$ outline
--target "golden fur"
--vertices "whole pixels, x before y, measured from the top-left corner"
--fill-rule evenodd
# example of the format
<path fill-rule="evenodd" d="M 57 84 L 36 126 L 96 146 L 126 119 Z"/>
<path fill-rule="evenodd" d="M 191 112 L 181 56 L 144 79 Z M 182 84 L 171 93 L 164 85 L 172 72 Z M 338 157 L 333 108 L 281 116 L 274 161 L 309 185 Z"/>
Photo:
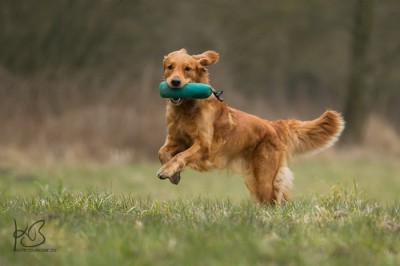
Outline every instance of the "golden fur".
<path fill-rule="evenodd" d="M 162 165 L 157 174 L 160 179 L 168 179 L 176 185 L 180 180 L 180 173 L 184 168 L 188 167 L 201 171 L 229 168 L 239 172 L 244 176 L 246 185 L 255 201 L 263 203 L 276 203 L 280 204 L 288 200 L 292 186 L 293 175 L 287 166 L 288 159 L 293 155 L 319 150 L 331 146 L 336 142 L 344 127 L 344 122 L 339 113 L 332 111 L 327 111 L 318 118 L 312 121 L 284 120 L 268 121 L 255 116 L 227 106 L 226 102 L 220 102 L 213 95 L 206 99 L 185 99 L 167 100 L 166 118 L 167 122 L 167 135 L 165 143 L 159 150 L 159 158 Z M 199 82 L 209 84 L 208 72 L 205 66 L 218 62 L 219 55 L 214 51 L 208 51 L 198 55 L 188 55 L 185 48 L 171 53 L 164 58 L 164 78 L 171 87 L 174 79 L 179 80 L 180 84 L 174 87 L 180 88 L 189 82 Z"/>

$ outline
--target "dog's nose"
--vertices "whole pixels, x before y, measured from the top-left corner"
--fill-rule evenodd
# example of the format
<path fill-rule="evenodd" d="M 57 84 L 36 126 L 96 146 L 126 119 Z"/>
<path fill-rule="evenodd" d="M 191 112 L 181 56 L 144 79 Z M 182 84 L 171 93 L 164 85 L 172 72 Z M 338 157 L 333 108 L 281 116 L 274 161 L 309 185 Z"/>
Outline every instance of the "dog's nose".
<path fill-rule="evenodd" d="M 174 78 L 171 80 L 171 84 L 175 87 L 177 87 L 181 84 L 181 80 L 178 78 Z"/>

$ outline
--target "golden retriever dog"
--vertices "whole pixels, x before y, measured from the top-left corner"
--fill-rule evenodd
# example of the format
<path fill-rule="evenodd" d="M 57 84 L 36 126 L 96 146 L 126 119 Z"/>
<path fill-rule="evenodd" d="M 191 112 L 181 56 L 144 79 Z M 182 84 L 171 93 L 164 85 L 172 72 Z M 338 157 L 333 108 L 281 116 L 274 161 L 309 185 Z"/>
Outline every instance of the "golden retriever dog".
<path fill-rule="evenodd" d="M 324 149 L 334 144 L 340 135 L 344 127 L 344 121 L 339 113 L 332 111 L 327 111 L 318 118 L 311 121 L 299 121 L 294 119 L 269 121 L 230 107 L 212 95 L 205 99 L 167 99 L 166 115 L 167 133 L 165 144 L 159 149 L 159 159 L 162 165 L 157 174 L 160 179 L 168 179 L 174 184 L 178 184 L 180 180 L 180 173 L 184 168 L 189 167 L 199 171 L 228 168 L 240 173 L 244 178 L 247 187 L 255 201 L 262 203 L 283 203 L 290 199 L 290 194 L 293 184 L 293 175 L 286 164 L 293 155 Z M 219 54 L 214 51 L 209 51 L 196 55 L 189 55 L 185 49 L 173 52 L 164 57 L 163 63 L 164 73 L 163 77 L 170 87 L 179 89 L 191 82 L 204 83 L 209 84 L 209 74 L 206 66 L 218 62 Z"/>

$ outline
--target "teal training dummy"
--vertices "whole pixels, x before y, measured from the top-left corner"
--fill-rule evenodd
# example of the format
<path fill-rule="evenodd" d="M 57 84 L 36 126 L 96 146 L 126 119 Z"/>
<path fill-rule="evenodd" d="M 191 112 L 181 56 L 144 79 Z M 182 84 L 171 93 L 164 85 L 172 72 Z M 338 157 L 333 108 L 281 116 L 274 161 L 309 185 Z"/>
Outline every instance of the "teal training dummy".
<path fill-rule="evenodd" d="M 222 101 L 222 98 L 220 96 L 222 92 L 215 91 L 210 85 L 202 83 L 187 83 L 184 87 L 180 88 L 173 88 L 169 87 L 167 82 L 164 81 L 159 84 L 159 93 L 162 98 L 182 98 L 203 99 L 208 98 L 213 93 L 218 99 L 218 100 Z"/>

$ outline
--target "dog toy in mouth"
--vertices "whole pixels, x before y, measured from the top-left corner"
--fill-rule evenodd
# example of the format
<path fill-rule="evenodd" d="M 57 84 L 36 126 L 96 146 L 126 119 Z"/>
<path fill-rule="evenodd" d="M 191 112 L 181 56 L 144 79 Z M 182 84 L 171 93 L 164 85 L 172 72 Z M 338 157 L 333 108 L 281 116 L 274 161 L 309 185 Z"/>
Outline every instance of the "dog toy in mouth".
<path fill-rule="evenodd" d="M 164 81 L 159 84 L 159 92 L 161 97 L 164 98 L 180 99 L 182 98 L 203 99 L 208 98 L 212 93 L 219 99 L 217 100 L 223 101 L 221 96 L 222 92 L 216 91 L 208 84 L 200 83 L 187 83 L 184 87 L 180 88 L 173 88 L 169 87 L 167 82 Z"/>

